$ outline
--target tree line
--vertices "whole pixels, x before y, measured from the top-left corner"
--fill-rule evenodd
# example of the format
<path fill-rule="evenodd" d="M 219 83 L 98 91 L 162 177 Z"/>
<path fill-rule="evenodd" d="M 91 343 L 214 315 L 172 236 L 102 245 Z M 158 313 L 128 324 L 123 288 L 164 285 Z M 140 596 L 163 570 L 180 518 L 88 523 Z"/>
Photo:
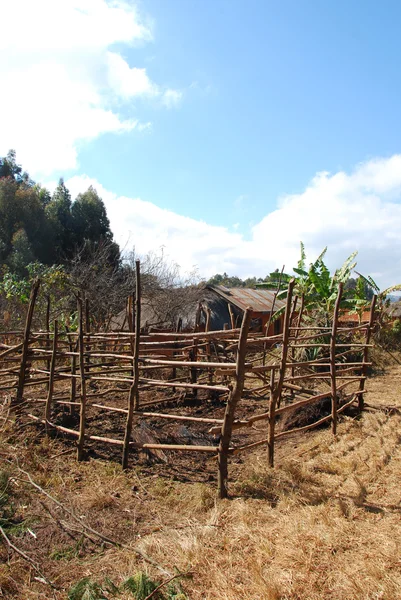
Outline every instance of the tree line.
<path fill-rule="evenodd" d="M 108 259 L 115 264 L 120 260 L 119 246 L 114 242 L 105 205 L 95 189 L 91 185 L 85 192 L 78 195 L 73 201 L 62 177 L 52 195 L 46 188 L 33 181 L 17 162 L 15 150 L 10 150 L 5 157 L 0 158 L 0 264 L 5 266 L 13 273 L 22 277 L 27 274 L 27 267 L 30 263 L 39 262 L 45 265 L 66 265 L 81 250 L 91 254 L 100 244 L 106 244 L 108 248 Z"/>

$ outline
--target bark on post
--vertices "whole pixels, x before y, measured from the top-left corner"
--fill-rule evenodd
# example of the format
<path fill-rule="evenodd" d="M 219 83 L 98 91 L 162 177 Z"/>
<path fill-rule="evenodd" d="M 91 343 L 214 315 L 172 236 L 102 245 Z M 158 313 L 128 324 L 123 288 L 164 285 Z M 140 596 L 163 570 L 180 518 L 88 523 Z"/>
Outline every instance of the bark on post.
<path fill-rule="evenodd" d="M 269 432 L 268 455 L 268 462 L 270 467 L 274 467 L 274 441 L 275 415 L 276 407 L 280 405 L 282 390 L 286 371 L 288 350 L 289 345 L 290 327 L 291 307 L 293 291 L 295 283 L 295 279 L 291 279 L 288 286 L 286 305 L 283 329 L 283 339 L 281 356 L 279 368 L 279 379 L 271 397 L 269 415 Z"/>
<path fill-rule="evenodd" d="M 332 328 L 330 342 L 330 367 L 331 389 L 332 413 L 332 432 L 335 436 L 337 432 L 337 414 L 338 406 L 336 380 L 336 341 L 339 311 L 343 290 L 343 283 L 339 283 L 338 293 L 334 310 Z"/>
<path fill-rule="evenodd" d="M 58 322 L 56 319 L 54 322 L 54 332 L 52 352 L 49 371 L 48 390 L 45 408 L 46 433 L 49 434 L 49 428 L 48 423 L 50 422 L 51 410 L 51 404 L 54 388 L 55 369 L 57 352 L 58 330 Z"/>
<path fill-rule="evenodd" d="M 274 446 L 275 424 L 275 400 L 274 396 L 275 374 L 275 369 L 273 368 L 270 375 L 270 397 L 269 408 L 268 431 L 268 462 L 270 467 L 274 467 Z"/>
<path fill-rule="evenodd" d="M 375 310 L 377 298 L 378 296 L 374 295 L 371 302 L 370 315 L 369 322 L 366 331 L 366 335 L 365 339 L 366 345 L 364 349 L 363 356 L 363 367 L 362 371 L 363 379 L 360 380 L 359 388 L 359 392 L 362 392 L 364 391 L 365 382 L 368 368 L 366 364 L 369 360 L 369 348 L 367 345 L 370 343 L 371 335 L 375 317 Z M 364 407 L 364 393 L 359 393 L 358 398 L 358 407 L 361 412 Z"/>
<path fill-rule="evenodd" d="M 83 314 L 83 306 L 82 299 L 78 297 L 79 330 L 79 365 L 81 389 L 80 408 L 80 412 L 79 435 L 77 447 L 77 459 L 78 461 L 82 460 L 85 435 L 86 405 L 86 388 L 85 371 L 84 348 L 84 337 Z"/>
<path fill-rule="evenodd" d="M 135 333 L 133 359 L 133 382 L 130 388 L 128 400 L 128 409 L 125 433 L 123 445 L 122 468 L 128 469 L 129 451 L 129 447 L 131 438 L 133 421 L 134 411 L 138 410 L 139 404 L 138 392 L 139 374 L 138 362 L 139 354 L 140 332 L 141 302 L 140 293 L 141 293 L 140 280 L 140 261 L 136 260 L 135 264 L 136 270 L 136 300 L 135 323 Z"/>
<path fill-rule="evenodd" d="M 229 303 L 228 306 L 230 318 L 231 324 L 231 329 L 235 329 L 235 316 L 232 307 L 231 303 Z"/>
<path fill-rule="evenodd" d="M 134 364 L 133 379 L 138 380 L 139 375 L 138 364 L 139 353 L 140 343 L 141 321 L 141 283 L 140 266 L 140 262 L 138 259 L 136 262 L 136 287 L 135 310 L 135 335 L 134 358 Z M 136 387 L 134 399 L 134 410 L 139 410 L 139 403 L 138 384 Z"/>
<path fill-rule="evenodd" d="M 199 332 L 200 328 L 200 322 L 201 318 L 202 306 L 200 302 L 199 301 L 195 317 L 195 322 L 194 333 L 195 333 Z"/>
<path fill-rule="evenodd" d="M 86 340 L 87 344 L 86 345 L 86 351 L 87 353 L 85 361 L 87 363 L 91 362 L 90 361 L 90 354 L 89 356 L 90 350 L 90 307 L 89 300 L 87 297 L 85 300 L 85 326 Z"/>
<path fill-rule="evenodd" d="M 70 372 L 71 376 L 70 383 L 70 414 L 73 415 L 75 414 L 76 390 L 76 377 L 75 379 L 76 371 L 76 355 L 72 353 L 74 353 L 74 339 L 70 334 L 69 329 L 67 325 L 64 326 L 66 331 L 69 350 L 71 354 L 71 363 Z M 76 345 L 75 348 L 76 351 Z"/>
<path fill-rule="evenodd" d="M 236 377 L 234 387 L 228 399 L 223 423 L 218 455 L 218 494 L 220 499 L 226 498 L 228 494 L 227 486 L 228 474 L 228 452 L 231 439 L 236 407 L 241 397 L 244 388 L 245 372 L 245 362 L 247 346 L 247 338 L 252 315 L 252 308 L 248 307 L 244 313 L 239 340 L 238 351 L 236 365 Z"/>
<path fill-rule="evenodd" d="M 48 294 L 46 297 L 46 321 L 45 325 L 46 331 L 46 349 L 50 349 L 50 297 Z M 50 371 L 51 364 L 51 360 L 50 358 L 46 360 L 46 367 L 47 371 Z M 49 390 L 50 380 L 47 384 L 47 390 Z"/>
<path fill-rule="evenodd" d="M 22 403 L 23 397 L 26 374 L 26 369 L 29 346 L 29 340 L 31 329 L 33 315 L 37 296 L 41 280 L 37 279 L 31 289 L 30 297 L 26 319 L 24 333 L 22 351 L 16 398 L 16 405 L 18 406 Z"/>

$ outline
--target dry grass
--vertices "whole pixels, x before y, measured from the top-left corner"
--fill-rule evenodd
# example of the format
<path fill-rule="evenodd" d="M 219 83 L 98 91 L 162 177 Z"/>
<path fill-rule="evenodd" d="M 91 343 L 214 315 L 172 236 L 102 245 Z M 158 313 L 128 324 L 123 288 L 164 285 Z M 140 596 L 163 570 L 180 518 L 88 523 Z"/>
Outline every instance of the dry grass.
<path fill-rule="evenodd" d="M 182 583 L 191 600 L 378 600 L 396 600 L 401 598 L 401 487 L 401 415 L 398 411 L 386 412 L 386 406 L 401 407 L 398 391 L 401 380 L 401 367 L 395 367 L 388 374 L 369 379 L 369 408 L 360 419 L 343 419 L 337 439 L 327 430 L 305 434 L 278 444 L 276 469 L 267 469 L 265 449 L 260 449 L 231 465 L 231 473 L 235 478 L 229 501 L 215 502 L 215 484 L 188 484 L 153 476 L 151 467 L 146 475 L 139 468 L 126 474 L 114 463 L 99 460 L 76 464 L 74 453 L 52 458 L 66 449 L 62 442 L 27 432 L 16 436 L 11 429 L 3 431 L 3 440 L 10 457 L 17 452 L 20 460 L 39 483 L 85 518 L 88 524 L 130 547 L 136 545 L 169 569 L 192 570 L 193 578 Z M 160 573 L 145 564 L 128 548 L 102 548 L 87 541 L 79 545 L 79 535 L 72 541 L 56 524 L 39 503 L 38 495 L 16 480 L 14 490 L 21 518 L 31 517 L 36 540 L 27 532 L 14 541 L 39 562 L 42 569 L 61 589 L 53 594 L 56 599 L 66 598 L 66 589 L 81 577 L 90 576 L 98 582 L 107 576 L 118 584 L 141 568 L 160 581 Z M 0 588 L 5 597 L 27 600 L 54 597 L 48 588 L 34 579 L 34 574 L 23 560 L 11 554 L 8 563 L 0 566 Z M 7 551 L 0 546 L 0 560 L 7 561 Z"/>

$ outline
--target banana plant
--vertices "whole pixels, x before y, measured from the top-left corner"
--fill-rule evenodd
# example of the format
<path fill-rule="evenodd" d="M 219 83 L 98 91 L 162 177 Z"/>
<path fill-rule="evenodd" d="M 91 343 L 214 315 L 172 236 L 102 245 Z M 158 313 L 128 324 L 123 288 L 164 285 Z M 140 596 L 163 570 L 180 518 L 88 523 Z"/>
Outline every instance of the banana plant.
<path fill-rule="evenodd" d="M 359 277 L 358 281 L 361 281 L 361 285 L 366 284 L 372 288 L 377 297 L 376 305 L 376 309 L 379 314 L 379 320 L 382 321 L 384 310 L 389 304 L 388 295 L 396 291 L 401 291 L 401 284 L 397 284 L 389 287 L 381 291 L 378 285 L 371 276 L 365 276 L 357 272 L 356 272 Z M 366 310 L 368 306 L 367 302 L 363 307 L 363 302 L 361 301 L 362 310 Z"/>
<path fill-rule="evenodd" d="M 295 281 L 294 294 L 304 299 L 304 306 L 307 311 L 315 310 L 322 314 L 327 322 L 332 311 L 337 297 L 340 283 L 346 284 L 350 277 L 352 272 L 356 265 L 355 259 L 357 252 L 352 253 L 345 261 L 341 267 L 335 271 L 333 277 L 324 262 L 324 257 L 327 251 L 326 246 L 314 262 L 307 268 L 305 248 L 302 241 L 300 245 L 301 254 L 297 266 L 292 269 L 296 276 L 286 273 L 271 273 L 268 282 L 258 285 L 257 287 L 277 290 L 279 279 L 283 288 L 277 292 L 277 297 L 284 300 L 287 295 L 288 283 L 294 277 Z M 344 293 L 341 304 L 341 308 L 349 308 L 353 305 L 348 294 Z M 277 319 L 285 309 L 281 308 L 275 314 L 273 318 Z"/>

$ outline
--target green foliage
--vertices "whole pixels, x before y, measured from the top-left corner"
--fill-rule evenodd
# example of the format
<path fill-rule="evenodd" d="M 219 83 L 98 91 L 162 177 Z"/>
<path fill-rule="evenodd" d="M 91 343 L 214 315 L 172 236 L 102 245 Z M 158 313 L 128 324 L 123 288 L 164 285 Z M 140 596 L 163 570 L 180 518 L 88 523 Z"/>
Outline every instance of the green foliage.
<path fill-rule="evenodd" d="M 139 571 L 118 586 L 110 579 L 106 577 L 101 585 L 89 577 L 85 577 L 72 586 L 68 594 L 68 600 L 108 600 L 111 598 L 119 598 L 122 594 L 125 598 L 128 592 L 136 600 L 144 600 L 158 587 L 159 583 L 151 579 L 144 573 Z M 154 600 L 189 600 L 188 596 L 182 592 L 181 587 L 177 582 L 172 582 L 163 588 L 154 595 Z"/>
<path fill-rule="evenodd" d="M 338 293 L 340 283 L 343 284 L 343 293 L 340 307 L 352 310 L 364 310 L 367 302 L 366 286 L 363 281 L 355 286 L 347 286 L 356 265 L 355 259 L 358 252 L 352 253 L 344 262 L 341 267 L 331 274 L 323 259 L 327 251 L 326 246 L 314 262 L 306 267 L 306 256 L 304 244 L 300 243 L 300 258 L 293 270 L 294 274 L 274 272 L 270 274 L 270 280 L 258 286 L 264 288 L 278 290 L 279 286 L 278 298 L 285 299 L 287 295 L 288 284 L 293 277 L 295 281 L 294 292 L 299 298 L 303 297 L 306 311 L 313 312 L 316 318 L 322 317 L 323 321 L 328 322 L 332 313 Z M 274 317 L 278 318 L 284 310 L 284 307 L 275 313 Z"/>
<path fill-rule="evenodd" d="M 25 268 L 28 263 L 37 261 L 47 265 L 56 264 L 67 264 L 81 247 L 92 248 L 103 241 L 112 242 L 113 248 L 110 259 L 117 263 L 120 257 L 118 245 L 114 243 L 104 203 L 92 186 L 84 194 L 79 194 L 76 200 L 72 202 L 71 195 L 62 178 L 51 197 L 47 189 L 33 182 L 17 163 L 15 151 L 10 151 L 6 157 L 0 158 L 0 262 L 5 264 L 21 277 L 25 275 Z"/>
<path fill-rule="evenodd" d="M 79 556 L 84 541 L 84 537 L 82 536 L 75 544 L 68 546 L 64 546 L 56 549 L 51 552 L 50 557 L 51 559 L 59 561 L 64 560 L 70 560 Z"/>
<path fill-rule="evenodd" d="M 271 276 L 266 276 L 265 279 L 253 277 L 249 277 L 243 280 L 237 276 L 230 276 L 225 272 L 222 274 L 217 274 L 210 278 L 207 282 L 208 285 L 220 285 L 228 288 L 235 287 L 255 288 L 260 284 L 269 280 Z"/>
<path fill-rule="evenodd" d="M 70 590 L 68 594 L 68 600 L 108 600 L 102 588 L 99 584 L 95 582 L 89 577 L 85 577 L 76 583 Z"/>
<path fill-rule="evenodd" d="M 131 592 L 134 596 L 136 600 L 144 600 L 149 594 L 153 592 L 158 585 L 158 583 L 153 581 L 143 572 L 139 571 L 134 575 L 126 580 L 123 584 L 123 588 Z"/>
<path fill-rule="evenodd" d="M 28 278 L 21 279 L 14 273 L 12 273 L 7 269 L 0 280 L 0 294 L 4 294 L 7 299 L 17 298 L 22 304 L 28 302 L 31 287 L 31 283 Z"/>

